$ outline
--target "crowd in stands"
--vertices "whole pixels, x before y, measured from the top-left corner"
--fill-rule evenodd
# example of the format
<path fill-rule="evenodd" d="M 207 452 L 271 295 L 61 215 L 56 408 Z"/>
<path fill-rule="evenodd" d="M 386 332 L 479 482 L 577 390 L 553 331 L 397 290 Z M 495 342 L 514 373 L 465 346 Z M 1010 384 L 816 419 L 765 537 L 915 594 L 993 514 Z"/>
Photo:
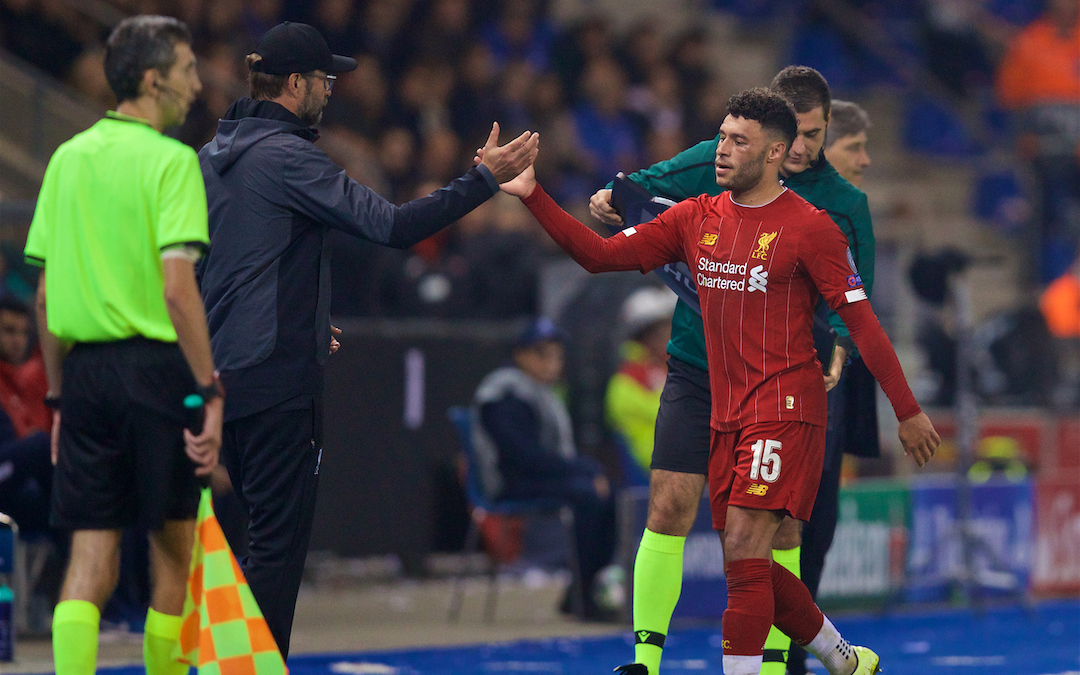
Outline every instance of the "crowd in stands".
<path fill-rule="evenodd" d="M 354 178 L 397 204 L 446 183 L 467 168 L 494 120 L 500 123 L 504 140 L 528 129 L 540 132 L 543 146 L 536 172 L 561 203 L 581 205 L 619 170 L 631 170 L 674 155 L 694 140 L 715 135 L 728 93 L 706 61 L 705 34 L 696 29 L 664 39 L 655 21 L 644 21 L 616 36 L 607 20 L 592 16 L 565 27 L 552 24 L 543 0 L 319 0 L 305 3 L 269 0 L 111 0 L 124 13 L 167 13 L 182 19 L 192 28 L 204 91 L 178 137 L 198 149 L 212 136 L 218 118 L 247 90 L 243 59 L 263 32 L 283 19 L 307 22 L 321 30 L 335 53 L 354 55 L 360 67 L 340 77 L 321 125 L 321 147 Z M 518 203 L 497 197 L 459 226 L 407 252 L 377 251 L 358 242 L 336 241 L 334 315 L 505 318 L 535 314 L 537 268 L 553 249 Z M 76 87 L 104 109 L 113 104 L 102 71 L 101 31 L 61 0 L 1 0 L 2 47 Z"/>
<path fill-rule="evenodd" d="M 668 36 L 655 16 L 616 34 L 605 16 L 587 16 L 568 25 L 555 25 L 546 0 L 107 0 L 116 13 L 167 13 L 183 19 L 193 30 L 205 91 L 178 137 L 197 148 L 207 141 L 230 103 L 247 92 L 243 60 L 261 34 L 282 19 L 312 23 L 326 36 L 333 52 L 356 56 L 360 68 L 340 78 L 322 125 L 322 147 L 356 179 L 399 204 L 434 184 L 445 184 L 467 166 L 493 120 L 499 120 L 506 138 L 532 128 L 545 140 L 536 172 L 559 202 L 577 208 L 616 172 L 647 166 L 715 133 L 729 91 L 708 59 L 707 34 L 697 28 Z M 736 15 L 744 24 L 791 19 L 795 28 L 786 59 L 820 69 L 835 89 L 852 92 L 878 83 L 902 84 L 896 57 L 921 65 L 954 100 L 980 100 L 997 145 L 1003 132 L 1013 141 L 1019 168 L 1032 171 L 1037 185 L 1027 197 L 1033 237 L 1033 282 L 1047 284 L 1066 270 L 1077 250 L 1080 183 L 1080 121 L 1074 113 L 1080 84 L 1077 0 L 924 0 L 913 3 L 850 1 L 851 14 L 895 50 L 854 38 L 833 3 L 805 0 L 789 3 L 713 0 L 713 8 Z M 495 202 L 469 224 L 408 253 L 370 251 L 362 244 L 341 242 L 335 273 L 335 315 L 501 318 L 536 313 L 535 271 L 551 247 L 517 205 Z M 89 19 L 67 0 L 0 0 L 0 43 L 9 52 L 72 84 L 104 109 L 113 103 L 101 69 L 104 25 Z M 960 122 L 946 114 L 924 116 L 912 149 L 946 154 L 981 151 Z M 492 272 L 510 262 L 521 274 L 508 280 Z M 924 113 L 934 105 L 915 95 L 906 105 Z"/>

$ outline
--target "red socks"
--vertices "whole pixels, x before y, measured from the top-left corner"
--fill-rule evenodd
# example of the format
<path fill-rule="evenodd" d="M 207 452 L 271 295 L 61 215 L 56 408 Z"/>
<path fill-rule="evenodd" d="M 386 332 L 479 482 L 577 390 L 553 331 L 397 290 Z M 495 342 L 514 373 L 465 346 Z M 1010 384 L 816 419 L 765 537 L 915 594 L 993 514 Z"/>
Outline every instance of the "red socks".
<path fill-rule="evenodd" d="M 819 633 L 824 623 L 824 615 L 816 605 L 805 585 L 796 576 L 779 564 L 772 564 L 771 569 L 771 582 L 775 605 L 775 614 L 773 621 L 777 628 L 790 637 L 797 644 L 804 646 L 810 643 Z"/>
<path fill-rule="evenodd" d="M 725 566 L 728 590 L 728 604 L 722 618 L 723 651 L 725 655 L 760 656 L 771 625 L 774 621 L 773 581 L 770 572 L 770 561 L 766 559 L 745 559 L 732 562 Z"/>
<path fill-rule="evenodd" d="M 763 559 L 744 559 L 727 564 L 728 605 L 722 620 L 725 655 L 761 655 L 770 626 L 774 624 L 798 644 L 807 645 L 819 634 L 824 622 L 824 616 L 813 600 L 804 584 L 794 575 L 782 566 Z"/>

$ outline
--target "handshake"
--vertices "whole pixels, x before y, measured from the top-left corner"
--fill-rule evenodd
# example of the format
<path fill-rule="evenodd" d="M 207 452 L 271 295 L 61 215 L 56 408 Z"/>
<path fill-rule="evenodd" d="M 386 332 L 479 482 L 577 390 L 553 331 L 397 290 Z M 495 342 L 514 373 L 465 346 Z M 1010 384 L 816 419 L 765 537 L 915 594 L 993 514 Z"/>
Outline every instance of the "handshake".
<path fill-rule="evenodd" d="M 499 124 L 495 122 L 484 147 L 477 150 L 473 160 L 475 165 L 483 164 L 489 169 L 504 192 L 523 199 L 532 193 L 536 185 L 535 175 L 533 166 L 539 151 L 539 133 L 526 131 L 518 137 L 502 146 L 498 146 Z"/>

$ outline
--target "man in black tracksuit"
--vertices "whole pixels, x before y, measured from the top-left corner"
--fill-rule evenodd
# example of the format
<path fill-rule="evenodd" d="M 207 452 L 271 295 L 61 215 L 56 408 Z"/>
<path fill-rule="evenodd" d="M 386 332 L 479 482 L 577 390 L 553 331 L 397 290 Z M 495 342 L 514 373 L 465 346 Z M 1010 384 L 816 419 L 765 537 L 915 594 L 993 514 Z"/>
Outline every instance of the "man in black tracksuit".
<path fill-rule="evenodd" d="M 329 98 L 335 74 L 356 68 L 354 59 L 332 55 L 323 37 L 311 26 L 287 22 L 268 31 L 248 60 L 252 97 L 236 101 L 219 124 L 216 137 L 199 152 L 209 208 L 211 249 L 199 271 L 215 360 L 228 393 L 222 455 L 237 493 L 249 510 L 250 552 L 241 565 L 282 654 L 287 656 L 294 610 L 311 531 L 322 442 L 323 372 L 330 350 L 330 232 L 332 228 L 387 246 L 406 249 L 463 216 L 497 192 L 499 183 L 512 179 L 534 159 L 539 138 L 527 132 L 504 146 L 497 146 L 498 125 L 494 125 L 483 154 L 483 162 L 435 193 L 397 207 L 348 177 L 313 143 L 319 136 L 314 129 Z"/>

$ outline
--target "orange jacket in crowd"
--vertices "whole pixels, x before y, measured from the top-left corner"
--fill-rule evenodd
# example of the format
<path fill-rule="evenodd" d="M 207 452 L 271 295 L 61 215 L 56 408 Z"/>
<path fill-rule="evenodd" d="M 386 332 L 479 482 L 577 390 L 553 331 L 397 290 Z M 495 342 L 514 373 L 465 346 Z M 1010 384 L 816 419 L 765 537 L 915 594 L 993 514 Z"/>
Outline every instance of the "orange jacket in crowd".
<path fill-rule="evenodd" d="M 1045 318 L 1048 328 L 1052 334 L 1060 338 L 1080 338 L 1080 274 L 1072 271 L 1063 275 L 1050 284 L 1040 298 L 1040 308 Z"/>
<path fill-rule="evenodd" d="M 996 85 L 999 101 L 1008 108 L 1015 109 L 1045 103 L 1069 103 L 1080 104 L 1080 22 L 1074 25 L 1069 35 L 1061 37 L 1056 26 L 1044 15 L 1029 25 L 1011 42 L 999 68 Z"/>

